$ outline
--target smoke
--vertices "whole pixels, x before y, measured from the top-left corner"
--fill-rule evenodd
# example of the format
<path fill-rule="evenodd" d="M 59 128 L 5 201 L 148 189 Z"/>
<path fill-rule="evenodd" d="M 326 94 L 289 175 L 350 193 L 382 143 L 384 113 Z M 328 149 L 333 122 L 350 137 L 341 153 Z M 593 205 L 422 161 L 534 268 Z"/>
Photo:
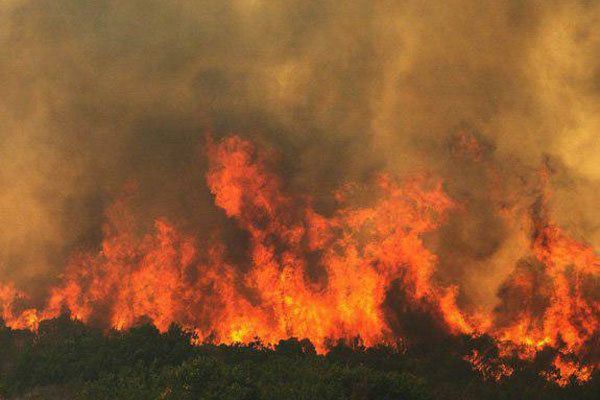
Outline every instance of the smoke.
<path fill-rule="evenodd" d="M 540 192 L 540 171 L 550 164 L 551 215 L 563 228 L 596 246 L 600 245 L 600 143 L 597 138 L 600 85 L 600 4 L 589 0 L 576 2 L 508 0 L 489 2 L 454 0 L 444 2 L 355 0 L 344 2 L 308 0 L 163 1 L 155 0 L 58 0 L 51 2 L 13 0 L 0 5 L 0 188 L 0 275 L 29 290 L 40 290 L 59 274 L 73 250 L 99 246 L 104 208 L 131 181 L 139 187 L 133 211 L 147 224 L 162 215 L 200 236 L 208 236 L 217 225 L 243 245 L 231 251 L 234 259 L 242 259 L 244 236 L 214 205 L 205 181 L 205 133 L 209 128 L 217 138 L 231 132 L 250 137 L 278 154 L 277 168 L 289 192 L 311 194 L 318 212 L 331 213 L 335 206 L 334 190 L 346 182 L 369 183 L 375 174 L 385 170 L 402 175 L 427 174 L 442 177 L 445 189 L 461 206 L 438 233 L 429 235 L 428 244 L 439 258 L 439 280 L 462 283 L 459 300 L 475 307 L 494 308 L 498 290 L 528 251 L 522 218 Z"/>

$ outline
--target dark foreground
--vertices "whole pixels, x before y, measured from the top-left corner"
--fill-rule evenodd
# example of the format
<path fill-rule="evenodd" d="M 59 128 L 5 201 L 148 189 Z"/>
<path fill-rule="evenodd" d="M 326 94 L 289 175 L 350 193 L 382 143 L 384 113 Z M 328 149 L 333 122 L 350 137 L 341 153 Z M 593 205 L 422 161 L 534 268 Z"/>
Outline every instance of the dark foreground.
<path fill-rule="evenodd" d="M 547 361 L 553 354 L 542 354 L 532 362 L 511 361 L 516 372 L 499 383 L 484 380 L 462 357 L 474 348 L 494 354 L 493 342 L 486 338 L 454 337 L 436 341 L 435 345 L 414 346 L 408 351 L 399 352 L 389 347 L 368 348 L 338 344 L 332 345 L 327 355 L 317 355 L 311 342 L 292 339 L 282 341 L 272 349 L 265 349 L 260 343 L 232 346 L 205 344 L 197 347 L 191 344 L 191 335 L 174 326 L 162 335 L 150 324 L 126 331 L 107 334 L 64 317 L 41 323 L 38 334 L 0 327 L 1 397 L 9 399 L 210 399 L 218 400 L 283 399 L 350 399 L 354 400 L 411 399 L 600 399 L 600 376 L 597 372 L 587 384 L 579 385 L 573 382 L 563 388 L 538 376 L 540 369 L 548 368 Z"/>

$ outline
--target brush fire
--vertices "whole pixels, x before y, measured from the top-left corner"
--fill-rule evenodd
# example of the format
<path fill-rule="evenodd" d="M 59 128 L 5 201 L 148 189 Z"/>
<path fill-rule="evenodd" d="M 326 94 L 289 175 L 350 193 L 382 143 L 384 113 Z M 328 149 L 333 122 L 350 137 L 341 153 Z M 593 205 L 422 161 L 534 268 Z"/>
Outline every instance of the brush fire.
<path fill-rule="evenodd" d="M 169 2 L 56 2 L 46 8 L 30 0 L 14 0 L 0 7 L 0 79 L 6 82 L 0 109 L 0 293 L 0 311 L 4 329 L 37 333 L 43 323 L 64 317 L 108 334 L 150 324 L 164 333 L 176 325 L 193 336 L 193 345 L 249 346 L 258 340 L 268 349 L 289 338 L 308 339 L 319 354 L 327 354 L 337 342 L 368 349 L 388 346 L 400 354 L 453 338 L 486 341 L 487 346 L 473 346 L 455 355 L 486 381 L 502 384 L 523 364 L 546 360 L 535 374 L 560 388 L 588 384 L 600 370 L 600 180 L 598 139 L 600 8 L 595 2 L 490 2 L 350 1 L 347 8 L 334 2 L 297 1 Z"/>

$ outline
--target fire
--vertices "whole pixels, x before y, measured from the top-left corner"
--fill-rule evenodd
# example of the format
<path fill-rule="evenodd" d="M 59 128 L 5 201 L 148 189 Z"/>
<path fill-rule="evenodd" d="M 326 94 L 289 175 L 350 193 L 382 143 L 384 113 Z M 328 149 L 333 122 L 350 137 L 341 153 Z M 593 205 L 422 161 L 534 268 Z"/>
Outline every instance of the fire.
<path fill-rule="evenodd" d="M 522 261 L 504 284 L 497 308 L 487 316 L 471 313 L 459 304 L 460 285 L 442 285 L 436 278 L 437 256 L 424 246 L 424 235 L 437 229 L 458 205 L 443 190 L 442 182 L 420 176 L 400 182 L 391 175 L 380 175 L 373 187 L 363 188 L 350 184 L 335 193 L 340 207 L 328 217 L 317 212 L 309 195 L 298 196 L 286 191 L 280 178 L 269 169 L 271 155 L 236 135 L 216 143 L 208 139 L 208 169 L 206 180 L 216 205 L 246 233 L 250 244 L 245 265 L 234 265 L 226 255 L 228 243 L 216 234 L 213 242 L 200 242 L 165 219 L 156 220 L 152 231 L 143 235 L 130 210 L 127 195 L 107 210 L 101 251 L 75 254 L 43 309 L 26 308 L 27 296 L 8 284 L 0 288 L 1 315 L 9 327 L 35 329 L 39 321 L 57 316 L 66 309 L 75 319 L 123 330 L 145 319 L 164 331 L 174 322 L 196 332 L 199 340 L 212 340 L 223 343 L 248 342 L 257 337 L 270 344 L 287 337 L 309 338 L 321 352 L 330 340 L 361 338 L 366 346 L 398 340 L 386 298 L 391 291 L 401 291 L 406 307 L 433 315 L 448 333 L 476 335 L 489 334 L 499 342 L 502 355 L 514 354 L 527 359 L 548 346 L 559 351 L 554 366 L 558 372 L 547 376 L 561 384 L 571 377 L 586 381 L 597 364 L 578 362 L 598 333 L 600 308 L 597 286 L 600 261 L 592 246 L 573 240 L 544 214 L 545 193 L 531 211 L 531 257 Z M 466 358 L 475 368 L 497 380 L 512 373 L 512 368 L 497 360 L 489 362 L 477 351 Z M 480 162 L 483 150 L 471 136 L 462 136 L 459 145 Z M 376 200 L 358 206 L 350 202 L 354 190 L 376 191 Z"/>
<path fill-rule="evenodd" d="M 464 357 L 466 361 L 470 362 L 474 369 L 478 371 L 487 379 L 498 382 L 505 377 L 510 376 L 514 373 L 514 369 L 495 358 L 486 357 L 485 355 L 474 349 L 472 353 Z"/>
<path fill-rule="evenodd" d="M 544 374 L 547 379 L 557 382 L 558 385 L 565 386 L 572 380 L 580 382 L 590 380 L 592 372 L 592 367 L 588 366 L 581 366 L 574 362 L 567 359 L 564 359 L 557 355 L 553 361 L 554 371 L 549 371 Z"/>
<path fill-rule="evenodd" d="M 598 282 L 600 271 L 600 259 L 591 246 L 571 238 L 554 222 L 548 218 L 546 204 L 550 195 L 547 189 L 547 170 L 542 171 L 542 183 L 541 194 L 531 210 L 532 230 L 532 239 L 531 250 L 533 257 L 528 262 L 527 270 L 516 271 L 506 285 L 521 301 L 522 311 L 514 316 L 509 324 L 496 328 L 494 334 L 503 341 L 502 351 L 505 355 L 516 352 L 521 358 L 532 359 L 538 351 L 548 346 L 559 350 L 554 362 L 557 372 L 544 374 L 563 386 L 572 378 L 578 381 L 588 380 L 591 376 L 591 371 L 599 365 L 596 359 L 586 366 L 579 362 L 589 350 L 594 347 L 600 324 L 600 302 L 598 296 Z"/>

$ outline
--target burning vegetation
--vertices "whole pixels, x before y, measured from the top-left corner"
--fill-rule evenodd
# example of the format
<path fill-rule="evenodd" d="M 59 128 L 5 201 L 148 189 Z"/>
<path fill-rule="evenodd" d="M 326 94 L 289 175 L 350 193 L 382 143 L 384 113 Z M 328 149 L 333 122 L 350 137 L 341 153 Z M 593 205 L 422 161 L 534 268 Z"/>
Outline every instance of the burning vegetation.
<path fill-rule="evenodd" d="M 207 145 L 208 169 L 206 180 L 216 205 L 247 235 L 246 264 L 235 266 L 226 256 L 226 247 L 233 244 L 220 240 L 219 235 L 202 245 L 165 219 L 157 219 L 151 232 L 140 236 L 138 223 L 131 215 L 128 197 L 135 196 L 134 187 L 107 210 L 100 252 L 75 254 L 43 308 L 26 308 L 27 296 L 9 284 L 2 288 L 2 314 L 8 328 L 36 330 L 41 320 L 55 318 L 67 310 L 73 319 L 114 329 L 127 329 L 147 319 L 163 332 L 175 323 L 193 332 L 198 342 L 249 343 L 257 337 L 270 344 L 291 337 L 307 338 L 322 352 L 340 339 L 349 343 L 357 337 L 366 346 L 423 340 L 430 332 L 419 331 L 419 324 L 445 334 L 488 335 L 498 341 L 498 357 L 485 357 L 476 350 L 464 357 L 485 376 L 497 380 L 512 373 L 512 368 L 501 361 L 506 358 L 532 359 L 547 347 L 555 351 L 554 370 L 543 375 L 563 385 L 574 379 L 585 382 L 600 364 L 596 356 L 599 322 L 598 276 L 600 260 L 590 246 L 570 238 L 546 216 L 545 200 L 548 195 L 544 186 L 524 223 L 530 231 L 530 244 L 523 244 L 529 253 L 516 266 L 499 291 L 499 303 L 490 313 L 473 312 L 459 304 L 460 285 L 444 285 L 435 278 L 438 258 L 424 244 L 424 236 L 442 226 L 447 216 L 461 207 L 444 192 L 442 182 L 422 177 L 400 180 L 390 175 L 380 175 L 369 189 L 351 185 L 335 193 L 339 207 L 327 217 L 314 210 L 310 196 L 291 196 L 267 165 L 274 162 L 264 151 L 236 135 L 214 142 L 209 136 Z M 366 190 L 376 190 L 375 200 L 363 205 L 348 204 L 348 200 Z M 476 144 L 462 141 L 470 155 Z M 412 318 L 416 315 L 426 316 L 427 324 Z"/>
<path fill-rule="evenodd" d="M 499 389 L 530 379 L 564 393 L 596 386 L 600 372 L 600 151 L 597 133 L 600 129 L 600 3 L 591 1 L 501 0 L 490 2 L 471 1 L 318 0 L 210 0 L 56 1 L 11 0 L 0 2 L 0 230 L 0 329 L 10 348 L 45 353 L 36 346 L 55 324 L 91 335 L 104 345 L 144 328 L 166 341 L 175 326 L 194 355 L 212 346 L 271 357 L 292 340 L 317 365 L 333 353 L 353 353 L 340 364 L 314 367 L 336 378 L 360 374 L 335 369 L 351 358 L 376 353 L 378 361 L 402 359 L 403 369 L 435 381 L 437 374 L 424 373 L 427 356 L 449 369 L 468 367 L 455 378 L 466 388 L 473 375 Z M 28 368 L 13 356 L 0 363 L 0 397 L 13 368 Z M 401 382 L 406 377 L 363 371 L 372 382 Z M 228 376 L 236 373 L 219 360 L 184 360 L 213 366 Z M 153 382 L 164 391 L 172 386 Z"/>

